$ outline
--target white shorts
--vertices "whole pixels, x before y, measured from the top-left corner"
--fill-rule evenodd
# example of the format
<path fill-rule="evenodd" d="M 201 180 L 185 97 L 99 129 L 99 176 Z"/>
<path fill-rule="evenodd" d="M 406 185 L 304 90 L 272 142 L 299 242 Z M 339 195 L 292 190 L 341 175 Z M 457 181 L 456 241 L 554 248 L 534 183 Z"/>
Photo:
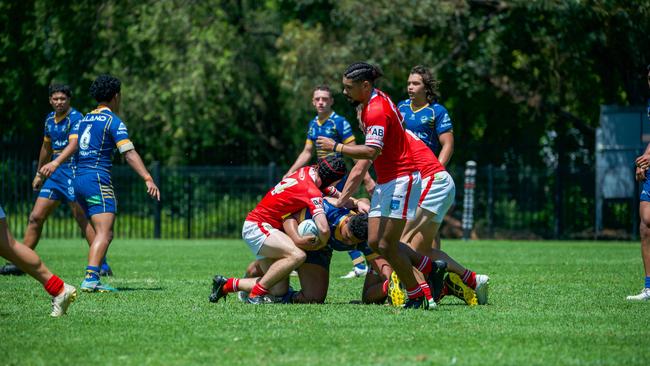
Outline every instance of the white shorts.
<path fill-rule="evenodd" d="M 265 257 L 257 255 L 266 240 L 273 232 L 278 230 L 274 228 L 269 224 L 264 222 L 245 221 L 243 226 L 242 233 L 242 237 L 256 257 L 256 259 L 261 259 Z"/>
<path fill-rule="evenodd" d="M 399 177 L 386 183 L 376 185 L 371 201 L 369 217 L 384 217 L 402 219 L 414 219 L 418 203 L 421 193 L 421 184 L 420 173 L 417 171 L 409 175 Z"/>
<path fill-rule="evenodd" d="M 4 212 L 2 208 L 2 206 L 0 206 L 0 219 L 5 219 L 5 217 L 6 217 Z"/>
<path fill-rule="evenodd" d="M 435 214 L 436 215 L 432 222 L 438 223 L 442 222 L 447 212 L 454 202 L 456 192 L 453 178 L 445 171 L 440 171 L 433 176 L 428 176 L 422 180 L 422 184 L 423 190 L 420 198 L 419 205 L 421 208 Z"/>

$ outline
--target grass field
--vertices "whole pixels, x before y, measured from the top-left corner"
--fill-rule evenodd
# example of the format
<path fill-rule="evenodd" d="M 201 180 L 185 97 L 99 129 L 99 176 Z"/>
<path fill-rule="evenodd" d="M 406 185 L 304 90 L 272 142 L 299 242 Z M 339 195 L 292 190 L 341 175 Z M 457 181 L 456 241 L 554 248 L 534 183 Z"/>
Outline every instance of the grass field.
<path fill-rule="evenodd" d="M 345 280 L 337 278 L 349 270 L 347 254 L 335 254 L 329 296 L 326 305 L 245 305 L 230 297 L 226 303 L 209 304 L 210 280 L 215 273 L 240 276 L 251 257 L 245 245 L 238 240 L 170 241 L 135 240 L 115 240 L 108 257 L 117 275 L 110 283 L 122 290 L 116 294 L 82 294 L 62 319 L 49 319 L 49 298 L 41 286 L 29 277 L 0 277 L 0 365 L 60 364 L 143 365 L 149 364 L 287 365 L 493 365 L 650 365 L 650 303 L 627 303 L 624 296 L 640 291 L 642 283 L 639 243 L 481 241 L 473 242 L 444 241 L 443 249 L 469 267 L 491 275 L 490 305 L 468 308 L 456 299 L 445 298 L 436 311 L 404 311 L 388 307 L 349 304 L 359 298 L 363 279 Z M 43 240 L 38 249 L 48 265 L 65 280 L 77 285 L 81 282 L 87 250 L 82 240 Z"/>

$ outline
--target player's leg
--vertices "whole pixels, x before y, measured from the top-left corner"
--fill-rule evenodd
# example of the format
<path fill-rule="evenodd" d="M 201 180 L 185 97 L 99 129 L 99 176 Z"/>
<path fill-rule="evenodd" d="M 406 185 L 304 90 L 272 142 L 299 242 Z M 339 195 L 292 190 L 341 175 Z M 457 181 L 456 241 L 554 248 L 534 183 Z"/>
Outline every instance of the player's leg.
<path fill-rule="evenodd" d="M 340 277 L 345 279 L 354 278 L 358 277 L 365 276 L 368 271 L 368 268 L 365 262 L 362 252 L 357 250 L 352 250 L 347 252 L 349 256 L 352 261 L 353 267 L 351 271 L 345 275 Z"/>
<path fill-rule="evenodd" d="M 305 263 L 297 269 L 301 287 L 300 291 L 291 296 L 290 303 L 324 303 L 327 295 L 329 283 L 329 269 L 320 264 L 310 263 Z"/>
<path fill-rule="evenodd" d="M 95 231 L 93 227 L 88 219 L 84 210 L 78 202 L 71 200 L 68 204 L 74 218 L 82 232 L 90 248 L 95 239 Z M 100 266 L 100 276 L 112 276 L 113 272 L 106 260 L 106 257 L 103 257 Z"/>
<path fill-rule="evenodd" d="M 644 266 L 645 278 L 644 288 L 639 295 L 628 296 L 626 300 L 639 301 L 650 301 L 650 201 L 644 200 L 644 196 L 642 193 L 639 210 L 640 216 L 641 253 Z M 648 182 L 644 183 L 644 193 L 646 190 L 646 186 Z"/>
<path fill-rule="evenodd" d="M 393 270 L 384 258 L 378 256 L 372 260 L 368 259 L 368 262 L 371 267 L 366 276 L 362 293 L 362 302 L 365 304 L 383 304 L 389 295 L 390 290 L 389 287 L 390 283 L 389 279 Z M 406 296 L 404 292 L 402 299 Z"/>
<path fill-rule="evenodd" d="M 0 255 L 14 263 L 21 269 L 41 283 L 45 289 L 53 298 L 51 316 L 57 317 L 65 314 L 70 303 L 74 301 L 76 297 L 76 289 L 72 286 L 66 284 L 57 276 L 51 273 L 35 252 L 30 248 L 16 241 L 10 233 L 1 208 L 0 209 Z"/>
<path fill-rule="evenodd" d="M 110 286 L 101 283 L 99 274 L 101 262 L 104 257 L 113 238 L 113 227 L 115 220 L 115 214 L 111 212 L 104 212 L 91 215 L 91 221 L 95 231 L 95 237 L 89 248 L 88 261 L 85 278 L 81 286 L 81 290 L 87 292 L 113 292 L 118 290 Z"/>

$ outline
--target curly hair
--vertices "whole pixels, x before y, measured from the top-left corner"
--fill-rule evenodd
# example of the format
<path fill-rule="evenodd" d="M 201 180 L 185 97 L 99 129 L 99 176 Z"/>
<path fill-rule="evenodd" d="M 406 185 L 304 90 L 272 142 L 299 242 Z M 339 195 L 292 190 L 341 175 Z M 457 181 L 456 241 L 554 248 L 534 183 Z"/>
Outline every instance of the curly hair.
<path fill-rule="evenodd" d="M 339 180 L 343 178 L 347 172 L 347 168 L 342 158 L 334 154 L 331 154 L 327 156 L 319 159 L 317 163 L 317 171 L 322 183 L 321 184 L 321 188 L 326 187 Z"/>
<path fill-rule="evenodd" d="M 121 92 L 121 84 L 120 80 L 115 77 L 108 74 L 103 74 L 98 76 L 92 84 L 90 88 L 90 94 L 95 98 L 97 102 L 107 102 L 111 100 L 115 95 Z"/>
<path fill-rule="evenodd" d="M 58 84 L 54 83 L 49 86 L 48 91 L 49 92 L 48 96 L 50 97 L 55 93 L 56 93 L 60 92 L 64 94 L 69 98 L 73 97 L 72 96 L 71 88 L 68 85 L 64 84 Z"/>
<path fill-rule="evenodd" d="M 425 88 L 426 98 L 429 103 L 435 103 L 440 96 L 438 90 L 440 82 L 434 78 L 432 74 L 428 68 L 422 65 L 417 65 L 411 69 L 410 74 L 416 74 L 421 76 Z"/>
<path fill-rule="evenodd" d="M 350 230 L 355 237 L 362 240 L 367 240 L 368 236 L 368 216 L 365 212 L 364 213 L 351 216 L 348 223 Z"/>
<path fill-rule="evenodd" d="M 343 75 L 346 78 L 356 82 L 361 81 L 368 81 L 372 83 L 377 79 L 383 75 L 382 71 L 376 66 L 363 62 L 357 62 L 348 66 L 345 71 Z"/>

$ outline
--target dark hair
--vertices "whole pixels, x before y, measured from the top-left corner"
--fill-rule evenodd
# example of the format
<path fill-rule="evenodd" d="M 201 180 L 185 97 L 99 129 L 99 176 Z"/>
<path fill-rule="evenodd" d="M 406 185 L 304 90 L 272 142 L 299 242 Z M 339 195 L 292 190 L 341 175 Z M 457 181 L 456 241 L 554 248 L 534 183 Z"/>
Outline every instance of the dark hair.
<path fill-rule="evenodd" d="M 377 79 L 383 75 L 382 71 L 376 66 L 363 62 L 358 62 L 352 64 L 348 66 L 343 75 L 346 78 L 356 82 L 359 81 L 368 81 L 372 83 Z"/>
<path fill-rule="evenodd" d="M 330 154 L 325 157 L 318 159 L 317 166 L 317 171 L 322 183 L 321 184 L 321 188 L 326 187 L 335 182 L 343 178 L 347 172 L 347 167 L 346 167 L 343 159 L 334 154 Z"/>
<path fill-rule="evenodd" d="M 320 84 L 313 88 L 312 94 L 317 91 L 325 91 L 329 93 L 331 97 L 331 90 L 329 86 L 330 85 L 324 84 Z"/>
<path fill-rule="evenodd" d="M 440 82 L 434 78 L 429 69 L 422 65 L 417 65 L 411 69 L 410 74 L 417 74 L 421 76 L 425 88 L 426 98 L 429 103 L 435 103 L 439 97 L 438 88 Z"/>
<path fill-rule="evenodd" d="M 65 94 L 68 98 L 72 98 L 72 93 L 70 88 L 68 85 L 64 84 L 51 84 L 49 87 L 49 94 L 50 98 L 54 93 L 62 92 L 61 93 Z"/>
<path fill-rule="evenodd" d="M 351 216 L 348 223 L 350 230 L 355 237 L 362 240 L 367 240 L 368 236 L 368 217 L 366 213 L 361 213 L 363 214 L 359 214 Z"/>
<path fill-rule="evenodd" d="M 121 83 L 119 79 L 108 74 L 103 74 L 98 76 L 92 84 L 90 88 L 90 94 L 95 98 L 97 102 L 107 102 L 111 100 L 116 94 L 120 93 L 121 89 Z"/>
<path fill-rule="evenodd" d="M 647 71 L 649 71 L 650 73 L 650 64 L 648 64 L 647 67 Z"/>

